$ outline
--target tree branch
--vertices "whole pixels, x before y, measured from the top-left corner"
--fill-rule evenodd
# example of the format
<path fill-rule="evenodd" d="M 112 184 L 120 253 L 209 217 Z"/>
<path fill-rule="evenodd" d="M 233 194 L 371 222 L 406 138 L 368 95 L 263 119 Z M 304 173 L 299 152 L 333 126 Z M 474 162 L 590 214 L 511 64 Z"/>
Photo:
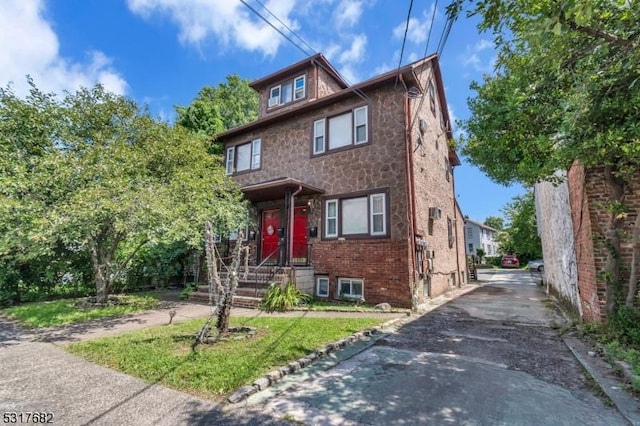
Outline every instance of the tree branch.
<path fill-rule="evenodd" d="M 590 27 L 579 25 L 575 22 L 562 17 L 558 18 L 562 24 L 566 24 L 571 29 L 588 35 L 592 37 L 601 39 L 613 44 L 627 49 L 636 48 L 640 48 L 640 46 L 632 41 L 612 34 L 602 30 Z"/>

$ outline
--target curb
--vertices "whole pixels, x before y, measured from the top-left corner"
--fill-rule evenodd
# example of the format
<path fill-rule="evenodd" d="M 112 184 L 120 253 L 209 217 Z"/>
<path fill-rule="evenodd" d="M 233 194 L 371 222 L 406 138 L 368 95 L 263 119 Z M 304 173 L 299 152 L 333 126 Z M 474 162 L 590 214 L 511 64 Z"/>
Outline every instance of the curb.
<path fill-rule="evenodd" d="M 562 339 L 573 354 L 602 391 L 610 399 L 617 410 L 633 425 L 640 426 L 640 404 L 624 387 L 620 380 L 612 377 L 607 377 L 606 371 L 611 370 L 611 368 L 605 361 L 590 355 L 588 347 L 578 338 L 570 336 L 563 336 Z"/>
<path fill-rule="evenodd" d="M 318 350 L 295 361 L 290 362 L 285 366 L 270 372 L 246 386 L 240 388 L 226 399 L 229 403 L 235 404 L 244 400 L 250 396 L 271 386 L 287 375 L 295 372 L 311 364 L 317 360 L 331 353 L 348 345 L 361 341 L 378 334 L 389 334 L 384 329 L 400 326 L 412 321 L 434 309 L 446 303 L 480 287 L 480 285 L 467 283 L 464 287 L 458 288 L 450 292 L 437 297 L 424 304 L 420 305 L 417 314 L 408 313 L 407 316 L 395 318 L 373 328 L 355 333 L 345 338 L 329 344 Z"/>
<path fill-rule="evenodd" d="M 378 334 L 384 334 L 384 329 L 404 323 L 415 318 L 411 316 L 395 318 L 373 328 L 357 332 L 335 342 L 329 343 L 320 349 L 305 356 L 289 363 L 283 367 L 268 373 L 256 380 L 251 384 L 240 388 L 226 399 L 229 403 L 235 404 L 244 400 L 250 396 L 271 386 L 286 376 L 295 372 L 336 351 L 356 342 L 362 341 Z"/>

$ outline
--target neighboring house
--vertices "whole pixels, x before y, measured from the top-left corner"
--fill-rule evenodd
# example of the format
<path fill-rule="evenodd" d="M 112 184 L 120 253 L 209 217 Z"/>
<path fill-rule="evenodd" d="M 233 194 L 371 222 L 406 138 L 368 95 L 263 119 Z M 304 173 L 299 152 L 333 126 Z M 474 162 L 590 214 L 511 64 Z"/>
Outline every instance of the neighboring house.
<path fill-rule="evenodd" d="M 253 82 L 250 86 L 259 93 L 259 116 L 257 120 L 217 135 L 217 141 L 224 144 L 226 171 L 239 185 L 250 203 L 254 224 L 249 233 L 252 264 L 275 264 L 290 268 L 290 278 L 301 289 L 322 299 L 365 299 L 367 303 L 387 302 L 394 306 L 409 308 L 431 296 L 437 296 L 467 281 L 463 242 L 463 218 L 454 196 L 453 166 L 461 164 L 452 146 L 451 128 L 438 59 L 434 55 L 352 86 L 348 85 L 322 55 L 318 54 Z"/>
<path fill-rule="evenodd" d="M 478 221 L 472 220 L 465 216 L 465 251 L 468 256 L 477 254 L 476 250 L 480 248 L 484 250 L 485 256 L 490 257 L 498 256 L 500 255 L 498 247 L 497 236 L 498 231 L 497 230 Z"/>
<path fill-rule="evenodd" d="M 606 318 L 606 295 L 605 270 L 608 250 L 605 241 L 605 231 L 608 227 L 610 219 L 607 204 L 609 192 L 602 166 L 585 169 L 579 162 L 575 162 L 566 174 L 566 180 L 558 186 L 543 182 L 535 186 L 536 212 L 545 262 L 545 279 L 549 290 L 570 306 L 585 320 L 599 322 Z M 622 264 L 620 280 L 626 283 L 629 279 L 632 251 L 631 235 L 635 224 L 638 219 L 637 212 L 640 207 L 640 171 L 634 177 L 632 186 L 625 198 L 624 203 L 629 209 L 629 214 L 619 217 L 622 223 L 618 233 L 621 243 L 620 260 Z"/>

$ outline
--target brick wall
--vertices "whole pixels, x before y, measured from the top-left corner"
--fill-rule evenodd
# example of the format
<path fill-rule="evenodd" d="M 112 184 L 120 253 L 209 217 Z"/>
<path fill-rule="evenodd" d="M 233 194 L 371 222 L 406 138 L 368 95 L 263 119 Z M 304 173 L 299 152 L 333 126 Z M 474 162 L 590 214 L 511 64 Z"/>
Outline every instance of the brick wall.
<path fill-rule="evenodd" d="M 410 279 L 408 259 L 409 249 L 407 240 L 346 240 L 342 241 L 324 241 L 320 244 L 313 245 L 315 275 L 325 275 L 329 277 L 330 283 L 330 298 L 337 298 L 337 278 L 364 278 L 364 295 L 366 302 L 375 304 L 385 302 L 397 307 L 411 308 L 411 293 L 409 285 Z"/>
<path fill-rule="evenodd" d="M 605 235 L 610 219 L 607 207 L 610 197 L 604 178 L 603 167 L 595 167 L 587 170 L 580 164 L 575 162 L 569 171 L 568 180 L 570 191 L 572 216 L 576 241 L 576 256 L 578 260 L 578 278 L 584 318 L 590 321 L 600 321 L 605 320 L 606 284 L 602 276 L 605 268 L 607 253 L 605 242 Z M 637 219 L 637 212 L 640 207 L 640 171 L 635 176 L 632 184 L 625 197 L 624 203 L 628 210 L 628 214 L 622 221 L 620 229 L 621 250 L 620 254 L 621 270 L 620 280 L 626 284 L 629 278 L 629 268 L 631 260 L 631 235 L 634 223 Z"/>

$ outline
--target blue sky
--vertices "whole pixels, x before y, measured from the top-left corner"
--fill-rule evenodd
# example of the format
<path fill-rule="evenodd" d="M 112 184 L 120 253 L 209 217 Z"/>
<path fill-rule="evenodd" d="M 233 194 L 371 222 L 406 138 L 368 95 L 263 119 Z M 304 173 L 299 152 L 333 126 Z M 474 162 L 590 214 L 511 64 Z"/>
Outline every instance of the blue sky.
<path fill-rule="evenodd" d="M 188 105 L 203 86 L 224 82 L 227 75 L 234 73 L 249 79 L 259 78 L 307 57 L 298 47 L 278 34 L 239 0 L 2 0 L 0 14 L 0 87 L 12 82 L 16 93 L 24 94 L 27 89 L 25 75 L 31 75 L 40 89 L 56 93 L 101 83 L 111 91 L 131 97 L 164 120 L 174 121 L 174 105 Z M 357 83 L 398 66 L 410 0 L 244 0 L 247 4 L 269 18 L 275 25 L 282 26 L 262 8 L 261 3 L 315 50 L 324 54 L 350 83 Z M 453 120 L 469 116 L 466 100 L 473 93 L 468 89 L 471 82 L 491 72 L 496 53 L 489 35 L 476 33 L 476 20 L 463 18 L 454 23 L 442 54 L 441 63 L 448 106 Z M 493 183 L 463 158 L 463 165 L 456 168 L 456 192 L 464 214 L 482 222 L 488 215 L 501 216 L 501 210 L 514 196 L 524 192 L 521 187 L 503 187 Z M 402 62 L 406 64 L 436 51 L 446 19 L 444 12 L 447 1 L 414 1 Z M 435 17 L 429 45 L 427 39 L 435 8 Z"/>

